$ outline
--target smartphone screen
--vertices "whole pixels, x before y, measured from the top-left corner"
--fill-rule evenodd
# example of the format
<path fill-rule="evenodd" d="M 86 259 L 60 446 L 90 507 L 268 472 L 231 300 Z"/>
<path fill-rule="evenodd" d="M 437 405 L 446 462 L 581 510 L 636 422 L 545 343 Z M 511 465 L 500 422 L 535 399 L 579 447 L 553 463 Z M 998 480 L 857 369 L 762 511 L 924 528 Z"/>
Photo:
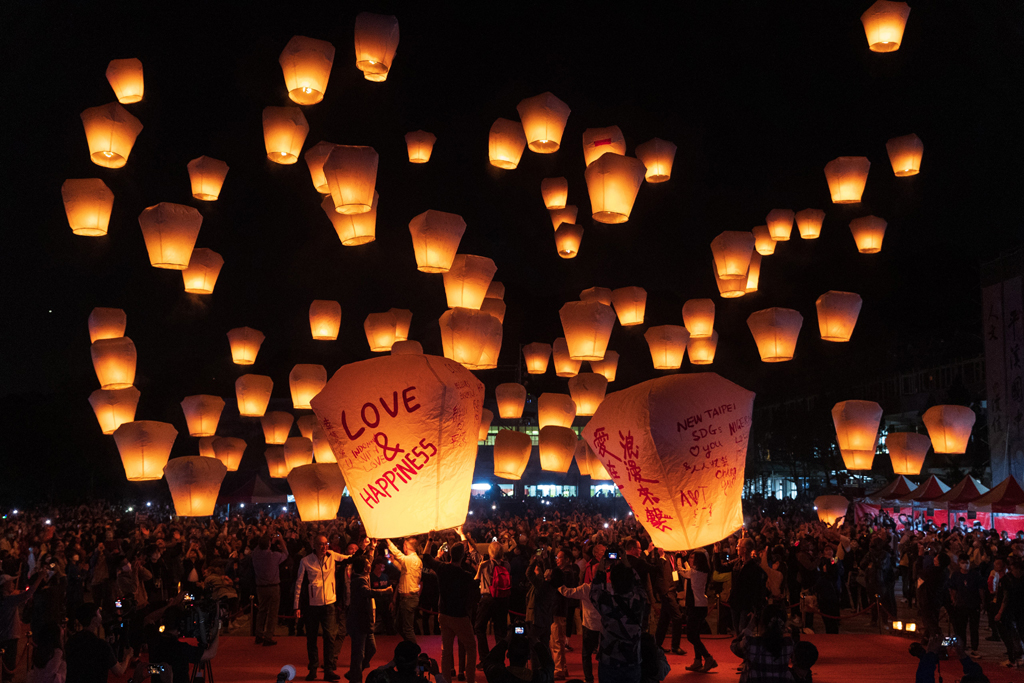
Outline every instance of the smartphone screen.
<path fill-rule="evenodd" d="M 517 626 L 513 628 L 516 635 L 524 635 L 525 633 L 525 627 Z"/>

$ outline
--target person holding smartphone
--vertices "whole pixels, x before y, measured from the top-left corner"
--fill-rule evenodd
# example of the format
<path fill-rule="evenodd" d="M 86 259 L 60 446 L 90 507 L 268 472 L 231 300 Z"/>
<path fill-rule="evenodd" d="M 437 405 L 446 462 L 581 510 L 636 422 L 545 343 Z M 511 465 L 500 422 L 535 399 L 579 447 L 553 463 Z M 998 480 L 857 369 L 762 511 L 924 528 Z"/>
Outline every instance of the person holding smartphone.
<path fill-rule="evenodd" d="M 701 548 L 691 553 L 688 560 L 679 573 L 680 577 L 688 580 L 685 598 L 687 639 L 694 648 L 694 663 L 685 669 L 692 671 L 708 672 L 717 667 L 717 663 L 701 640 L 701 631 L 707 627 L 706 620 L 708 609 L 706 590 L 710 573 L 710 566 L 706 550 Z"/>

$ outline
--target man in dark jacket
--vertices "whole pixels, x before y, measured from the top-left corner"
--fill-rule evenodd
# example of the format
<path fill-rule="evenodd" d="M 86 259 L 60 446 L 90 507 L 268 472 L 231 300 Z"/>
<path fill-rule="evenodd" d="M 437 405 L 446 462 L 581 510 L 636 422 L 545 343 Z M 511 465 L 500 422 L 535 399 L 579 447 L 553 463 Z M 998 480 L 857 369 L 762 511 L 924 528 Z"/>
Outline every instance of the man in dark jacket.
<path fill-rule="evenodd" d="M 444 563 L 426 553 L 422 558 L 424 567 L 435 572 L 438 578 L 439 594 L 439 623 L 441 630 L 442 644 L 441 670 L 447 676 L 455 671 L 454 654 L 454 642 L 457 637 L 460 646 L 466 655 L 465 672 L 467 683 L 474 683 L 476 668 L 476 644 L 469 612 L 468 598 L 477 586 L 473 573 L 463 568 L 462 564 L 465 556 L 465 545 L 460 542 L 450 547 L 450 563 Z"/>
<path fill-rule="evenodd" d="M 730 600 L 733 623 L 734 634 L 741 634 L 745 629 L 751 615 L 759 613 L 765 602 L 767 576 L 761 567 L 756 555 L 754 542 L 750 537 L 740 539 L 738 546 L 738 556 L 733 566 Z"/>
<path fill-rule="evenodd" d="M 675 582 L 672 577 L 674 569 L 672 564 L 658 548 L 652 551 L 654 559 L 651 575 L 652 589 L 660 605 L 659 616 L 654 636 L 656 644 L 663 649 L 663 643 L 670 625 L 672 629 L 671 650 L 676 655 L 686 655 L 685 651 L 681 649 L 682 625 L 682 612 L 679 606 Z"/>
<path fill-rule="evenodd" d="M 370 551 L 352 559 L 351 594 L 346 618 L 351 650 L 350 668 L 346 676 L 351 683 L 362 683 L 362 670 L 368 667 L 376 651 L 373 629 L 373 598 L 383 602 L 391 598 L 392 588 L 381 590 L 375 590 L 370 587 L 368 558 L 373 556 L 372 545 Z"/>
<path fill-rule="evenodd" d="M 976 568 L 972 568 L 968 554 L 960 554 L 958 565 L 951 575 L 947 583 L 951 594 L 952 610 L 951 618 L 954 631 L 964 649 L 972 656 L 978 656 L 979 630 L 980 613 L 984 598 L 984 580 Z M 970 628 L 970 647 L 967 646 L 968 624 Z"/>

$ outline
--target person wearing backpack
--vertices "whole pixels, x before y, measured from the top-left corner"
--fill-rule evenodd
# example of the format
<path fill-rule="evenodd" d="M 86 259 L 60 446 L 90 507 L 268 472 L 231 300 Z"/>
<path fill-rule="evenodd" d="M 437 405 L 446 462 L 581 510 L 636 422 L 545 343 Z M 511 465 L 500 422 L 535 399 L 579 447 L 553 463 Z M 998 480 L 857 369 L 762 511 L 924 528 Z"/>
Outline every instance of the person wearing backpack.
<path fill-rule="evenodd" d="M 506 635 L 509 604 L 511 593 L 511 571 L 509 563 L 504 559 L 504 547 L 496 540 L 488 545 L 488 559 L 479 564 L 476 575 L 480 591 L 480 600 L 477 607 L 475 630 L 479 660 L 483 661 L 489 651 L 487 636 L 488 623 L 493 624 L 493 630 L 496 643 L 504 639 Z"/>

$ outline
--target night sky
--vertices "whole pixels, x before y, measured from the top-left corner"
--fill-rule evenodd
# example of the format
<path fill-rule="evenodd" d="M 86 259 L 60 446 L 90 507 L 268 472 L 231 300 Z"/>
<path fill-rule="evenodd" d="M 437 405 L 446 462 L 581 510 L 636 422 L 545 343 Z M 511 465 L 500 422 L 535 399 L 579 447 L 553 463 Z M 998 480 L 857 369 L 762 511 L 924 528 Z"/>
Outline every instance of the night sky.
<path fill-rule="evenodd" d="M 265 469 L 258 420 L 240 420 L 233 405 L 235 378 L 249 371 L 273 377 L 275 409 L 289 409 L 287 374 L 295 363 L 322 363 L 328 371 L 371 356 L 361 324 L 367 314 L 397 307 L 414 311 L 410 337 L 440 356 L 438 318 L 446 307 L 442 277 L 417 272 L 407 223 L 427 208 L 461 214 L 468 226 L 459 251 L 494 258 L 508 307 L 499 370 L 477 372 L 492 399 L 495 384 L 516 380 L 521 345 L 563 336 L 557 310 L 588 287 L 642 286 L 649 292 L 645 325 L 614 330 L 610 346 L 622 356 L 612 391 L 656 376 L 643 334 L 649 325 L 682 324 L 680 309 L 687 298 L 714 297 L 720 341 L 712 369 L 772 402 L 981 353 L 979 264 L 1020 245 L 1024 96 L 1024 3 L 914 2 L 900 51 L 886 55 L 869 52 L 859 17 L 871 2 L 715 2 L 600 10 L 594 5 L 497 5 L 465 12 L 431 3 L 288 5 L 173 4 L 164 12 L 136 3 L 10 3 L 0 11 L 5 147 L 2 355 L 0 397 L 4 439 L 0 500 L 114 494 L 127 488 L 113 439 L 101 435 L 86 397 L 98 386 L 90 359 L 87 317 L 94 306 L 124 308 L 138 353 L 136 384 L 142 393 L 136 418 L 169 421 L 180 431 L 173 455 L 196 454 L 179 405 L 185 395 L 209 393 L 228 399 L 219 434 L 248 438 L 243 468 Z M 264 106 L 290 106 L 277 57 L 293 34 L 331 41 L 337 50 L 324 102 L 302 109 L 311 127 L 303 151 L 320 140 L 373 147 L 379 152 L 377 241 L 343 248 L 321 207 L 304 161 L 286 167 L 267 161 L 260 118 Z M 628 153 L 655 136 L 679 146 L 670 182 L 642 185 L 629 222 L 614 226 L 590 221 L 581 139 L 583 129 L 613 125 L 624 130 Z M 821 239 L 785 241 L 762 263 L 760 292 L 732 301 L 717 297 L 709 241 L 723 230 L 750 230 L 773 208 L 826 210 Z M 150 267 L 137 216 L 158 201 L 196 206 L 205 218 L 196 245 L 220 252 L 225 264 L 212 296 L 185 294 L 180 272 Z M 141 58 L 145 72 L 145 98 L 127 109 L 145 125 L 124 169 L 105 169 L 91 163 L 79 114 L 83 109 L 116 101 L 103 73 L 110 59 Z M 517 170 L 501 171 L 487 163 L 487 131 L 498 116 L 517 120 L 517 102 L 549 90 L 572 108 L 559 153 L 525 153 Z M 363 10 L 397 15 L 402 37 L 386 83 L 364 81 L 352 57 L 354 15 Z M 66 178 L 102 178 L 116 196 L 108 237 L 75 237 L 68 227 L 59 189 Z M 745 322 L 750 312 L 774 306 L 798 309 L 805 320 L 793 362 L 763 365 Z M 558 258 L 540 179 L 565 175 L 585 233 L 577 259 Z M 814 301 L 827 290 L 857 291 L 865 301 L 852 342 L 840 345 L 819 340 Z M 832 205 L 823 171 L 829 159 L 865 155 L 873 163 L 862 204 Z M 192 200 L 186 163 L 201 154 L 225 160 L 231 168 L 218 202 Z M 926 147 L 920 176 L 895 179 L 885 149 L 886 139 L 915 132 Z M 312 299 L 338 299 L 344 312 L 337 342 L 312 341 L 307 312 Z M 241 325 L 262 330 L 267 336 L 254 367 L 232 365 L 225 332 Z M 889 221 L 881 254 L 858 254 L 847 224 L 867 213 Z M 403 135 L 421 128 L 438 136 L 429 164 L 409 164 Z M 568 390 L 551 368 L 543 378 L 524 375 L 531 393 Z"/>

